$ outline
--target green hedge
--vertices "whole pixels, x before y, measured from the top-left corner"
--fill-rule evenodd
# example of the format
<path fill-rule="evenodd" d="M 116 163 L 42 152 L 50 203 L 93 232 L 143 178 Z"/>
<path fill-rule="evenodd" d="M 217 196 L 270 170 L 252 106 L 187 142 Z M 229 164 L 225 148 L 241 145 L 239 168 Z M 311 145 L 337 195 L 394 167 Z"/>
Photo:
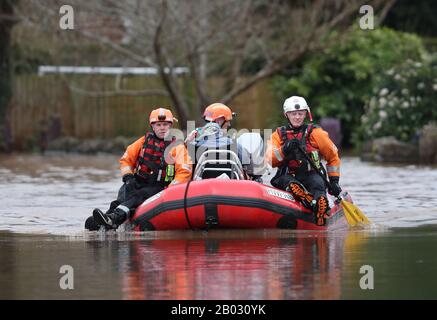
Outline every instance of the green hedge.
<path fill-rule="evenodd" d="M 274 80 L 274 89 L 280 102 L 290 95 L 300 95 L 306 98 L 316 119 L 323 117 L 335 117 L 341 120 L 346 145 L 350 143 L 352 134 L 360 124 L 360 119 L 364 112 L 364 106 L 370 97 L 378 75 L 404 62 L 408 59 L 418 60 L 425 52 L 421 39 L 414 35 L 395 31 L 387 28 L 380 28 L 368 31 L 364 31 L 355 27 L 340 44 L 336 44 L 320 53 L 314 54 L 306 58 L 298 75 L 293 77 L 278 76 Z M 274 124 L 283 122 L 279 107 L 277 113 L 273 120 Z"/>
<path fill-rule="evenodd" d="M 437 55 L 432 55 L 416 61 L 408 59 L 403 65 L 390 69 L 385 72 L 377 79 L 374 93 L 365 106 L 365 112 L 361 118 L 361 124 L 359 128 L 355 133 L 353 138 L 357 143 L 378 137 L 391 135 L 403 141 L 414 141 L 420 129 L 429 122 L 437 119 L 437 109 L 435 105 L 437 100 Z"/>

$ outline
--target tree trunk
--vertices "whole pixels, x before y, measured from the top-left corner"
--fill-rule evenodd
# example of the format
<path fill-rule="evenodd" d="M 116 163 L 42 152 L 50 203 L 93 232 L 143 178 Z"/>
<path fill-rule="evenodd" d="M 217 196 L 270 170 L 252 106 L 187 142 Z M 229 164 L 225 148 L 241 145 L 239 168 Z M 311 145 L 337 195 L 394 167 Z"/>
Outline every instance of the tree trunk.
<path fill-rule="evenodd" d="M 187 129 L 187 122 L 189 118 L 189 112 L 188 107 L 182 96 L 178 87 L 176 76 L 172 71 L 167 59 L 165 51 L 161 44 L 161 38 L 165 21 L 166 21 L 167 11 L 167 1 L 164 0 L 162 4 L 163 13 L 160 21 L 156 29 L 156 30 L 153 42 L 153 46 L 156 59 L 160 76 L 166 89 L 169 93 L 169 95 L 174 105 L 173 105 L 179 117 L 179 123 L 182 130 Z"/>
<path fill-rule="evenodd" d="M 9 103 L 12 95 L 11 80 L 12 82 L 11 71 L 11 61 L 10 57 L 11 41 L 11 32 L 14 20 L 13 17 L 13 7 L 12 2 L 5 0 L 0 1 L 0 79 L 0 150 L 8 152 L 11 151 L 11 136 L 10 127 L 8 119 L 9 107 Z"/>

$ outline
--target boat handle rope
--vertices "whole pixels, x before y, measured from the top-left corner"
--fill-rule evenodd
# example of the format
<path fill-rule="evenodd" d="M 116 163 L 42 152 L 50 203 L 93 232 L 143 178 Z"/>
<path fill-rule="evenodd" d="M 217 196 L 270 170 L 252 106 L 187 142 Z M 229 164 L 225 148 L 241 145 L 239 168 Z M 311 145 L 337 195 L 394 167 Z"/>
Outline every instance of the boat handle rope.
<path fill-rule="evenodd" d="M 187 222 L 190 229 L 193 230 L 195 230 L 194 229 L 191 224 L 188 214 L 187 207 L 187 198 L 189 186 L 192 181 L 193 180 L 189 180 L 186 186 L 184 196 L 184 211 L 186 219 Z"/>

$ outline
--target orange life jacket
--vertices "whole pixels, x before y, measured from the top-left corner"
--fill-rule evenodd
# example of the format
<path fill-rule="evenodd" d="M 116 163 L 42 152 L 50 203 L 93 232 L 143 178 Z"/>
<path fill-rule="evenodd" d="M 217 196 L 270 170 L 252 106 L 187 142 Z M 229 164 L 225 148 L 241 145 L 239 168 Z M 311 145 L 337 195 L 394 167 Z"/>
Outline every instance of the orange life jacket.
<path fill-rule="evenodd" d="M 310 136 L 313 129 L 319 127 L 319 126 L 312 124 L 302 125 L 300 128 L 296 129 L 291 128 L 290 125 L 280 127 L 276 130 L 278 134 L 281 139 L 281 145 L 284 145 L 287 140 L 297 139 L 301 147 L 314 162 L 315 162 L 316 166 L 320 166 L 320 154 L 319 149 L 315 148 L 310 142 Z M 306 159 L 301 153 L 300 151 L 296 150 L 295 154 L 291 156 L 286 164 L 290 173 L 294 174 L 299 173 L 311 171 L 313 170 L 311 166 Z M 285 155 L 286 158 L 290 155 Z"/>
<path fill-rule="evenodd" d="M 174 171 L 174 165 L 170 165 L 166 163 L 164 153 L 166 149 L 175 140 L 174 136 L 171 141 L 166 141 L 163 139 L 159 139 L 153 132 L 147 132 L 145 136 L 145 141 L 139 153 L 136 163 L 136 168 L 135 173 L 147 183 L 161 182 L 167 186 L 173 179 L 175 174 Z"/>

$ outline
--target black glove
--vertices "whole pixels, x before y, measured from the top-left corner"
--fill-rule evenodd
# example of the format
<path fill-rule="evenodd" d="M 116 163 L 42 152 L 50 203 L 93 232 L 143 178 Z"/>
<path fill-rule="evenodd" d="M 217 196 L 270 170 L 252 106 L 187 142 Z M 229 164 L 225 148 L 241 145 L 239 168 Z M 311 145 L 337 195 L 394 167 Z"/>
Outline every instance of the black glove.
<path fill-rule="evenodd" d="M 128 193 L 132 192 L 135 188 L 135 178 L 133 174 L 126 174 L 122 177 L 122 181 L 123 181 L 125 185 L 125 189 L 127 193 Z"/>
<path fill-rule="evenodd" d="M 127 174 L 125 174 L 122 178 L 123 183 L 128 184 L 128 183 L 133 181 L 134 177 L 135 176 L 131 173 Z"/>
<path fill-rule="evenodd" d="M 285 157 L 294 159 L 299 152 L 300 152 L 298 147 L 300 146 L 300 142 L 296 139 L 291 139 L 293 140 L 287 140 L 283 146 L 282 147 L 282 151 Z"/>
<path fill-rule="evenodd" d="M 339 196 L 342 190 L 340 186 L 339 185 L 339 177 L 335 176 L 331 176 L 330 178 L 329 176 L 330 182 L 328 188 L 329 193 L 334 196 L 337 197 Z"/>

